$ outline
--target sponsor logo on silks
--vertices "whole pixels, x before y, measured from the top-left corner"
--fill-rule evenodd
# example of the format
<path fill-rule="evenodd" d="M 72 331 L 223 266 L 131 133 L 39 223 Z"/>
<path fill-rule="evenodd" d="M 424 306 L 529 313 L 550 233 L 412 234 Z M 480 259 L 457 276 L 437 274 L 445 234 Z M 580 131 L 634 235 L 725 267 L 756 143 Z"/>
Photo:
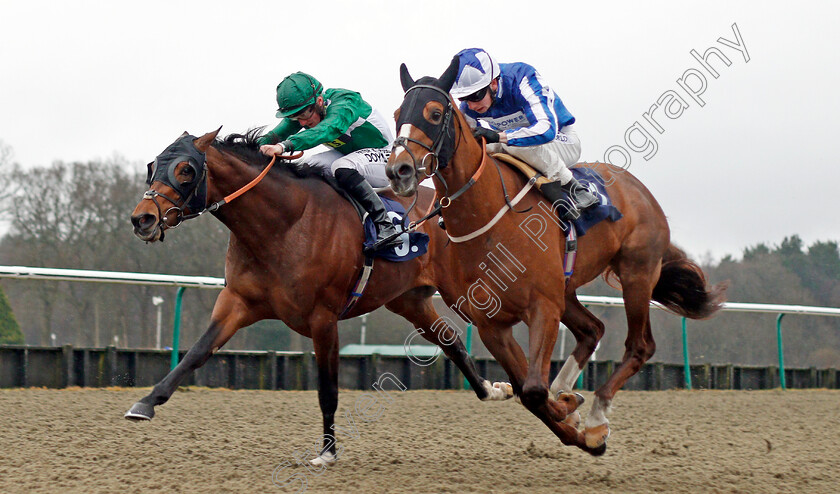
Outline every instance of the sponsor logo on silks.
<path fill-rule="evenodd" d="M 518 128 L 524 126 L 528 121 L 526 116 L 522 111 L 500 118 L 488 118 L 484 117 L 480 120 L 484 120 L 497 130 L 507 130 L 513 128 Z"/>
<path fill-rule="evenodd" d="M 324 143 L 324 145 L 329 147 L 336 148 L 340 147 L 346 144 L 346 142 L 339 140 L 341 139 L 336 138 L 336 139 L 328 143 Z"/>
<path fill-rule="evenodd" d="M 390 156 L 391 152 L 388 150 L 370 150 L 363 153 L 365 157 L 369 163 L 382 163 L 387 162 Z"/>

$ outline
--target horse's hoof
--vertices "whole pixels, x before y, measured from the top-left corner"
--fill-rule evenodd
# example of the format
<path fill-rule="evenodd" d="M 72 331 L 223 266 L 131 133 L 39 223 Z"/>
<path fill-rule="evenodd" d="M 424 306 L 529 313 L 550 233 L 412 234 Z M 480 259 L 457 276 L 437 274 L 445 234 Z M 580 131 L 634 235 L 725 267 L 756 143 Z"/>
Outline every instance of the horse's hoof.
<path fill-rule="evenodd" d="M 572 427 L 577 430 L 580 424 L 581 419 L 580 414 L 576 409 L 575 411 L 567 415 L 563 422 L 563 423 Z"/>
<path fill-rule="evenodd" d="M 493 385 L 494 388 L 500 390 L 502 394 L 502 399 L 505 400 L 512 398 L 514 395 L 511 383 L 503 382 L 494 382 Z"/>
<path fill-rule="evenodd" d="M 592 449 L 591 448 L 588 452 L 593 456 L 602 456 L 605 452 L 607 448 L 606 442 L 596 448 Z"/>
<path fill-rule="evenodd" d="M 311 460 L 309 460 L 310 464 L 317 467 L 321 466 L 328 467 L 333 466 L 336 462 L 336 458 L 334 454 L 330 452 L 326 452 Z"/>
<path fill-rule="evenodd" d="M 567 413 L 571 414 L 572 412 L 577 410 L 585 401 L 584 397 L 578 393 L 567 393 L 562 391 L 556 396 L 556 401 L 560 402 L 565 404 L 567 408 Z"/>
<path fill-rule="evenodd" d="M 585 399 L 583 395 L 579 393 L 575 392 L 571 393 L 568 393 L 561 389 L 557 391 L 554 395 L 554 401 L 560 401 L 562 395 L 573 395 L 578 404 L 578 407 L 585 403 Z"/>
<path fill-rule="evenodd" d="M 587 427 L 584 432 L 586 445 L 593 450 L 605 445 L 605 443 L 610 434 L 609 423 L 604 423 L 591 428 Z"/>
<path fill-rule="evenodd" d="M 154 406 L 146 404 L 141 402 L 137 402 L 125 413 L 124 418 L 135 421 L 151 420 L 155 416 Z"/>
<path fill-rule="evenodd" d="M 490 382 L 485 380 L 483 384 L 484 390 L 486 391 L 486 395 L 481 401 L 503 401 L 513 397 L 513 390 L 511 384 L 504 382 L 495 382 L 491 384 Z"/>

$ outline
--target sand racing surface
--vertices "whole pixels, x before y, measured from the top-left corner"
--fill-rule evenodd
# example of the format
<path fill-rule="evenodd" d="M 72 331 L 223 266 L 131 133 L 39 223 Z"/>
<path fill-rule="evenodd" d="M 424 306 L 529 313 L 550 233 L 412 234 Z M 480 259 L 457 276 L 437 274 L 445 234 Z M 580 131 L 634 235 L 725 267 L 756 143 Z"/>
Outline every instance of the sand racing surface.
<path fill-rule="evenodd" d="M 0 492 L 181 492 L 185 493 L 270 492 L 453 492 L 601 493 L 606 492 L 806 492 L 823 493 L 840 491 L 840 390 L 620 392 L 611 419 L 612 433 L 605 456 L 597 458 L 561 444 L 544 425 L 514 401 L 483 403 L 468 391 L 393 391 L 376 402 L 360 391 L 341 391 L 336 423 L 347 431 L 337 435 L 343 450 L 337 464 L 324 472 L 296 465 L 295 457 L 312 450 L 321 433 L 321 418 L 315 391 L 233 391 L 189 388 L 176 393 L 151 422 L 134 423 L 123 419 L 123 413 L 149 389 L 2 389 L 0 397 Z M 587 411 L 593 394 L 585 393 Z"/>

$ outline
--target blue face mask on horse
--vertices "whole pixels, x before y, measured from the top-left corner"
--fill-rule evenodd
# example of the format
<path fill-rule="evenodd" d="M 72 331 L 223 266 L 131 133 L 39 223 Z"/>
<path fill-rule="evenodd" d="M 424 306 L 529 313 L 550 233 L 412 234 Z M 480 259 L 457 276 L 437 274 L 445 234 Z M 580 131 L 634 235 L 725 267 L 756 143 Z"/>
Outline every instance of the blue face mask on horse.
<path fill-rule="evenodd" d="M 177 201 L 157 192 L 149 190 L 145 195 L 161 196 L 177 206 L 167 211 L 175 209 L 178 216 L 178 224 L 185 219 L 183 212 L 184 207 L 188 208 L 193 215 L 205 209 L 207 197 L 205 154 L 198 150 L 193 143 L 196 137 L 185 133 L 169 146 L 151 163 L 147 165 L 148 169 L 146 183 L 150 186 L 155 182 L 160 182 L 172 188 L 179 196 L 181 200 Z M 179 181 L 175 174 L 178 163 L 186 162 L 192 170 L 192 179 L 187 181 Z"/>

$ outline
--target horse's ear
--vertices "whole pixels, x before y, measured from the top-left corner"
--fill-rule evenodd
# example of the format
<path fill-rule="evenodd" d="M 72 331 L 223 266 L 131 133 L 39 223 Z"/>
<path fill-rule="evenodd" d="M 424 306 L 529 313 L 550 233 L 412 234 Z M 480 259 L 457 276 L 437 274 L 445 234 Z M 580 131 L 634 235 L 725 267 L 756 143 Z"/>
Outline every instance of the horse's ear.
<path fill-rule="evenodd" d="M 444 72 L 439 79 L 436 85 L 440 88 L 449 91 L 454 83 L 457 76 L 460 64 L 460 59 L 456 54 L 453 58 L 449 66 Z"/>
<path fill-rule="evenodd" d="M 210 132 L 196 139 L 194 142 L 195 147 L 202 153 L 206 153 L 210 145 L 215 139 L 222 127 L 221 126 L 213 132 Z"/>
<path fill-rule="evenodd" d="M 184 137 L 189 135 L 189 133 L 185 130 L 181 135 L 180 137 Z"/>
<path fill-rule="evenodd" d="M 403 62 L 400 67 L 400 80 L 404 91 L 406 91 L 415 85 L 415 81 L 412 78 L 409 73 L 406 65 Z"/>

